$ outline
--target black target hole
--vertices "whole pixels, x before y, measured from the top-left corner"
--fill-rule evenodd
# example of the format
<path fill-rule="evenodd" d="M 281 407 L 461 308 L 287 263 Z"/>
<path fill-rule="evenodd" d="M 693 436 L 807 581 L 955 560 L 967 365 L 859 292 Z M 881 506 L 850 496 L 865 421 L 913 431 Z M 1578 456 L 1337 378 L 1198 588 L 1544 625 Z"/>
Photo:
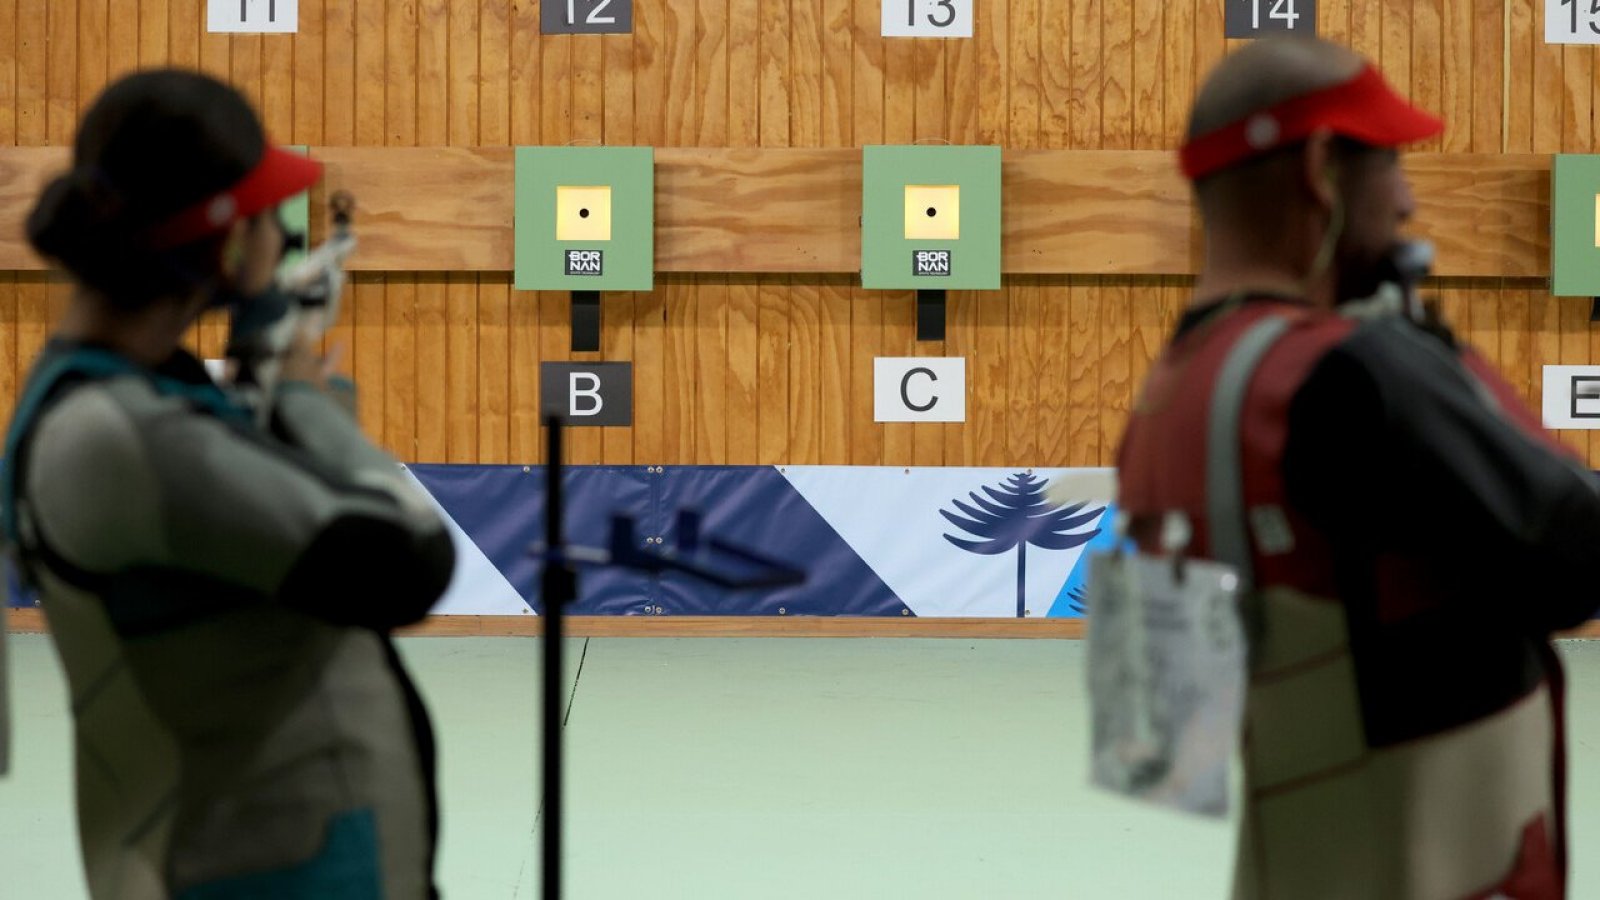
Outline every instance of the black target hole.
<path fill-rule="evenodd" d="M 579 213 L 580 218 L 588 218 L 590 214 L 589 210 L 586 208 L 580 208 Z"/>
<path fill-rule="evenodd" d="M 931 218 L 936 216 L 937 212 L 936 208 L 929 206 L 926 211 L 926 215 Z"/>

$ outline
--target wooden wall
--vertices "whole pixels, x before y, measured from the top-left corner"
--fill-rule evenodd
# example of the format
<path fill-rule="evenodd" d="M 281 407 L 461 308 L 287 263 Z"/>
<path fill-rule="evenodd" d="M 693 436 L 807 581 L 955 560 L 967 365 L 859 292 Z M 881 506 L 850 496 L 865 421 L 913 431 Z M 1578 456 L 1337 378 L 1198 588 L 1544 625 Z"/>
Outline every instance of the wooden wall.
<path fill-rule="evenodd" d="M 109 78 L 137 67 L 169 63 L 202 68 L 234 82 L 256 102 L 276 140 L 322 146 L 496 146 L 579 142 L 716 147 L 846 147 L 885 142 L 995 143 L 1011 148 L 1172 149 L 1198 79 L 1225 51 L 1221 0 L 978 0 L 973 40 L 923 41 L 879 38 L 879 0 L 637 0 L 634 35 L 539 37 L 536 0 L 301 0 L 297 37 L 206 35 L 203 0 L 0 0 L 0 147 L 69 144 L 80 112 Z M 636 425 L 575 435 L 575 461 L 635 464 L 740 463 L 935 465 L 1108 465 L 1135 386 L 1188 295 L 1186 278 L 1016 275 L 1001 293 L 952 293 L 948 341 L 918 345 L 910 294 L 863 292 L 844 277 L 665 275 L 654 293 L 606 297 L 602 357 L 636 363 Z M 335 338 L 364 391 L 363 423 L 406 461 L 531 462 L 538 460 L 537 362 L 569 358 L 565 295 L 511 291 L 506 273 L 373 274 L 358 276 Z M 1390 79 L 1451 122 L 1449 132 L 1421 149 L 1451 153 L 1594 152 L 1595 51 L 1543 45 L 1536 0 L 1321 0 L 1319 31 L 1379 61 Z M 1451 279 L 1438 286 L 1453 321 L 1535 400 L 1541 364 L 1600 362 L 1600 331 L 1590 330 L 1587 301 L 1549 298 L 1540 279 Z M 877 355 L 960 355 L 969 358 L 969 422 L 959 425 L 877 425 L 871 420 L 871 359 Z M 43 273 L 0 273 L 0 415 L 65 296 L 62 284 Z M 202 350 L 216 351 L 221 329 L 213 322 L 200 329 Z M 1579 433 L 1573 442 L 1600 463 L 1600 444 Z"/>

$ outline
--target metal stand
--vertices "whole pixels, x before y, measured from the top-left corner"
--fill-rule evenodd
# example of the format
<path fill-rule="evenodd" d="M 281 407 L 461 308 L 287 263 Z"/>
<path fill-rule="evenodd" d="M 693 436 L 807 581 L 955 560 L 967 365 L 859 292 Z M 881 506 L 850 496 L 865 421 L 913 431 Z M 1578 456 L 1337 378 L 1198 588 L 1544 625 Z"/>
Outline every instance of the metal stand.
<path fill-rule="evenodd" d="M 531 551 L 544 560 L 541 588 L 543 623 L 543 674 L 541 722 L 543 754 L 542 891 L 543 900 L 558 900 L 562 896 L 563 764 L 563 641 L 565 606 L 578 598 L 575 565 L 614 566 L 650 573 L 676 571 L 725 589 L 777 588 L 804 583 L 804 572 L 762 554 L 701 534 L 700 514 L 681 510 L 677 516 L 677 538 L 673 549 L 652 552 L 640 549 L 631 517 L 613 516 L 608 550 L 566 545 L 564 538 L 564 516 L 562 440 L 563 420 L 558 416 L 547 416 L 546 495 L 545 543 Z"/>

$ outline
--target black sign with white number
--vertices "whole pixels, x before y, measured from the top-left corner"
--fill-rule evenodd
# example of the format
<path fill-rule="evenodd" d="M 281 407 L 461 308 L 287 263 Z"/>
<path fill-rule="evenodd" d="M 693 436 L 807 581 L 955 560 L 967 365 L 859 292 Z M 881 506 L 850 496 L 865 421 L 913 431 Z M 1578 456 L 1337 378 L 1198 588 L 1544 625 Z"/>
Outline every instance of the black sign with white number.
<path fill-rule="evenodd" d="M 597 250 L 566 250 L 564 255 L 565 261 L 565 275 L 570 276 L 601 276 L 603 272 L 603 251 Z"/>
<path fill-rule="evenodd" d="M 952 252 L 948 250 L 919 250 L 913 252 L 913 276 L 950 276 L 952 265 Z"/>
<path fill-rule="evenodd" d="M 540 416 L 560 416 L 568 426 L 628 426 L 632 424 L 633 389 L 633 370 L 630 362 L 576 363 L 544 362 L 540 368 Z"/>
<path fill-rule="evenodd" d="M 1266 35 L 1285 34 L 1310 36 L 1316 34 L 1317 0 L 1227 0 L 1225 16 L 1225 35 L 1229 38 L 1253 38 Z"/>
<path fill-rule="evenodd" d="M 601 34 L 631 33 L 633 29 L 633 0 L 541 0 L 540 22 L 542 34 L 573 34 L 578 33 Z"/>

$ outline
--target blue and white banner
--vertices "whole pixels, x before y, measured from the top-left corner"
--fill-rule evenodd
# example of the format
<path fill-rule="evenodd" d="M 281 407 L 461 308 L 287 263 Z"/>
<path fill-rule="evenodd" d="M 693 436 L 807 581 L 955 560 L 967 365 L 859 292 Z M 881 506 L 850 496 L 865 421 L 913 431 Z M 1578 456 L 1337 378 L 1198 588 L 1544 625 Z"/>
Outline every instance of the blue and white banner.
<path fill-rule="evenodd" d="M 574 466 L 564 474 L 567 538 L 572 543 L 603 548 L 610 542 L 613 515 L 631 518 L 639 547 L 657 551 L 674 546 L 676 512 L 686 509 L 702 513 L 702 530 L 807 572 L 805 584 L 779 591 L 726 591 L 677 574 L 651 575 L 604 567 L 581 570 L 579 600 L 571 611 L 579 615 L 729 615 L 1041 617 L 1082 615 L 1086 552 L 1110 543 L 1114 476 L 1110 469 L 901 468 L 897 467 L 650 467 Z M 407 470 L 446 518 L 456 543 L 457 572 L 436 614 L 527 615 L 539 612 L 539 565 L 529 550 L 543 538 L 545 472 L 536 466 L 414 465 Z"/>

